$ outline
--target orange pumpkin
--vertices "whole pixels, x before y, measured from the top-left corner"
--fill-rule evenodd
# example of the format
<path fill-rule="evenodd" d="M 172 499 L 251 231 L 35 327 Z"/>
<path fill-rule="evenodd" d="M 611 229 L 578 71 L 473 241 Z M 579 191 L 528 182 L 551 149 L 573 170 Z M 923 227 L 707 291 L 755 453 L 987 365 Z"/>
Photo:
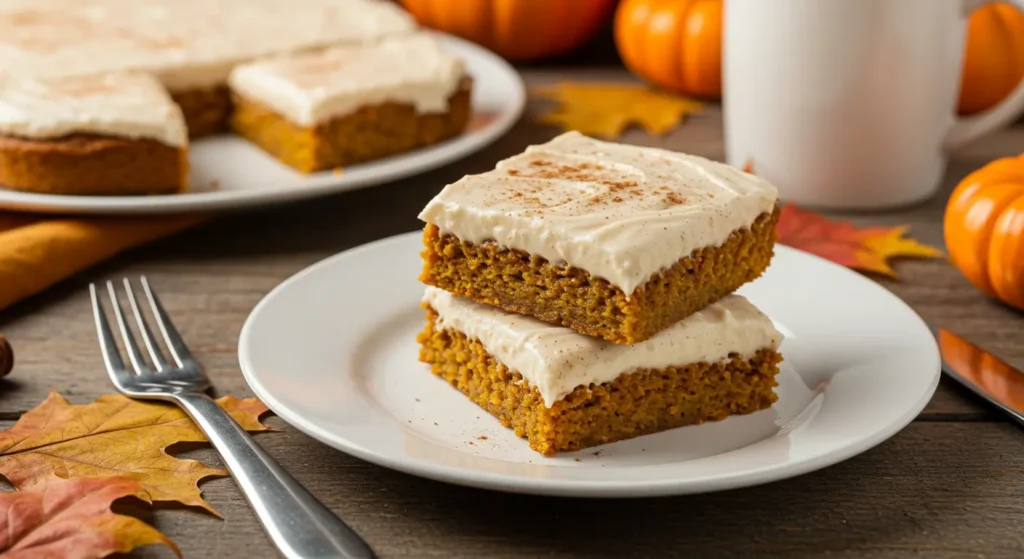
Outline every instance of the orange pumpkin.
<path fill-rule="evenodd" d="M 722 22 L 722 0 L 623 0 L 616 11 L 614 23 L 615 40 L 620 56 L 627 67 L 635 74 L 667 90 L 689 96 L 707 99 L 721 98 Z"/>
<path fill-rule="evenodd" d="M 944 216 L 944 229 L 948 251 L 953 262 L 972 283 L 983 292 L 1019 309 L 1024 310 L 1024 155 L 996 160 L 970 174 L 959 183 L 949 199 Z"/>
<path fill-rule="evenodd" d="M 512 61 L 523 61 L 541 59 L 569 52 L 589 41 L 607 20 L 616 0 L 398 0 L 422 25 L 453 34 L 481 45 Z"/>
<path fill-rule="evenodd" d="M 973 12 L 969 20 L 961 83 L 958 111 L 962 114 L 974 113 L 987 109 L 1005 98 L 1024 76 L 1024 15 L 1011 6 L 1004 4 L 989 4 Z"/>

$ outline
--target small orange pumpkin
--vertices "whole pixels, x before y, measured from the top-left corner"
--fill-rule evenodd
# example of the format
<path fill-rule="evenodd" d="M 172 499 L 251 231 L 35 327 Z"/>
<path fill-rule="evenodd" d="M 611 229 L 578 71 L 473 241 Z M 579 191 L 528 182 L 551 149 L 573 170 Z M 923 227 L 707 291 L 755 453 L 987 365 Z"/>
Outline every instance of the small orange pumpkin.
<path fill-rule="evenodd" d="M 483 46 L 511 61 L 517 62 L 540 59 L 567 53 L 585 44 L 599 31 L 613 8 L 615 0 L 399 0 L 421 25 L 456 35 Z"/>
<path fill-rule="evenodd" d="M 997 298 L 1016 308 L 1024 310 L 1024 155 L 996 160 L 966 176 L 957 186 L 948 201 L 944 218 L 944 229 L 947 247 L 952 261 L 977 288 L 992 297 Z"/>
<path fill-rule="evenodd" d="M 959 114 L 971 114 L 990 108 L 1006 97 L 1024 76 L 1024 16 L 1012 6 L 1004 4 L 990 4 L 982 7 L 973 13 L 969 19 L 958 108 Z"/>
<path fill-rule="evenodd" d="M 722 0 L 623 0 L 616 11 L 614 25 L 615 40 L 619 54 L 626 66 L 635 74 L 667 90 L 689 96 L 713 100 L 722 97 Z"/>

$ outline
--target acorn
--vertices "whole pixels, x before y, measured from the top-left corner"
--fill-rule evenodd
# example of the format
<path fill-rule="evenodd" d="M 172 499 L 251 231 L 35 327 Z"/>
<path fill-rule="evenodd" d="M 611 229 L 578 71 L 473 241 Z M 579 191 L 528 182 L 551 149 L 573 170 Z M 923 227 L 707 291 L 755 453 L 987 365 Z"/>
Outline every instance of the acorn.
<path fill-rule="evenodd" d="M 10 373 L 14 365 L 14 354 L 13 349 L 7 339 L 0 333 L 0 377 L 3 377 Z"/>

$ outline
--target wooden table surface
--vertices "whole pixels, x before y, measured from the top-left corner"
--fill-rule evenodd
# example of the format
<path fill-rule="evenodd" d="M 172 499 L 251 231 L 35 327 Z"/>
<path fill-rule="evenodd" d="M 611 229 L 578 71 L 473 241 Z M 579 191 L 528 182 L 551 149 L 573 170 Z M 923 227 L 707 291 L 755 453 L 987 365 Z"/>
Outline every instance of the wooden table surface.
<path fill-rule="evenodd" d="M 885 443 L 846 462 L 798 478 L 746 489 L 688 497 L 597 501 L 510 495 L 441 484 L 386 470 L 332 450 L 272 417 L 269 422 L 284 431 L 259 435 L 258 441 L 305 485 L 363 535 L 382 557 L 484 558 L 489 557 L 1020 557 L 1024 556 L 1024 431 L 945 378 L 931 403 L 913 423 Z M 259 299 L 285 278 L 322 258 L 369 241 L 421 228 L 416 213 L 441 187 L 467 173 L 488 170 L 498 160 L 559 133 L 532 120 L 539 106 L 532 103 L 523 119 L 497 143 L 464 160 L 414 178 L 295 205 L 227 217 L 107 262 L 3 313 L 0 329 L 16 347 L 17 369 L 0 384 L 0 427 L 7 428 L 55 388 L 75 403 L 85 403 L 112 390 L 102 370 L 90 315 L 87 282 L 145 273 L 160 290 L 164 302 L 210 374 L 219 394 L 252 395 L 237 366 L 236 344 L 243 321 Z M 983 344 L 1015 366 L 1024 368 L 1024 316 L 987 300 L 943 260 L 898 262 L 902 282 L 882 282 L 926 318 Z M 190 510 L 159 510 L 149 519 L 178 543 L 188 558 L 274 558 L 274 551 L 232 480 L 219 478 L 203 485 L 206 498 L 225 516 L 224 521 Z M 992 158 L 1024 152 L 1024 126 L 996 133 L 955 155 L 942 193 L 924 205 L 898 212 L 853 216 L 858 223 L 911 224 L 916 238 L 942 247 L 941 217 L 946 195 L 958 179 Z M 622 141 L 664 147 L 722 159 L 721 113 L 712 107 L 662 139 L 631 130 Z M 629 80 L 621 68 L 548 66 L 523 69 L 527 82 L 535 84 L 562 78 Z M 215 451 L 201 448 L 184 454 L 217 465 Z M 166 550 L 153 546 L 134 553 L 140 557 L 171 557 Z"/>

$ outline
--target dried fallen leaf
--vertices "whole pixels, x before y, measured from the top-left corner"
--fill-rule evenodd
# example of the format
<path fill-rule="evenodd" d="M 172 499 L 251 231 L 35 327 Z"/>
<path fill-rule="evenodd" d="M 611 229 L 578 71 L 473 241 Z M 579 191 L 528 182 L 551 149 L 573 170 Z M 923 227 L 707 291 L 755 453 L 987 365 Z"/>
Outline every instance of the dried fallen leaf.
<path fill-rule="evenodd" d="M 888 260 L 895 257 L 943 257 L 943 252 L 936 248 L 922 244 L 913 239 L 904 237 L 910 227 L 904 226 L 858 229 L 848 222 L 832 220 L 818 214 L 804 210 L 791 203 L 782 205 L 777 226 L 778 242 L 816 255 L 845 266 L 897 278 L 896 272 L 888 265 Z"/>
<path fill-rule="evenodd" d="M 145 493 L 140 498 L 147 501 L 174 501 L 203 508 L 216 515 L 216 511 L 202 498 L 198 483 L 207 478 L 228 475 L 225 470 L 207 467 L 199 461 L 176 458 L 166 453 L 166 446 L 182 442 L 201 442 L 207 440 L 200 429 L 177 406 L 133 400 L 120 395 L 106 395 L 87 405 L 73 405 L 57 393 L 52 392 L 42 403 L 22 416 L 14 427 L 0 433 L 0 473 L 19 489 L 52 474 L 62 478 L 126 476 L 139 482 Z M 268 409 L 256 398 L 240 399 L 226 396 L 216 400 L 247 431 L 261 431 L 269 429 L 258 420 Z"/>
<path fill-rule="evenodd" d="M 861 238 L 866 250 L 858 253 L 859 269 L 870 271 L 896 278 L 898 274 L 886 263 L 889 259 L 899 257 L 941 258 L 945 256 L 944 252 L 934 247 L 920 243 L 914 239 L 903 236 L 909 231 L 909 226 L 897 226 L 865 229 L 860 231 Z"/>
<path fill-rule="evenodd" d="M 124 497 L 141 495 L 146 492 L 137 481 L 124 477 L 62 479 L 48 475 L 24 490 L 0 494 L 0 555 L 6 559 L 90 559 L 104 557 L 113 553 L 125 553 L 143 545 L 164 544 L 181 557 L 180 550 L 173 542 L 154 528 L 138 519 L 111 512 L 110 507 L 113 502 Z"/>
<path fill-rule="evenodd" d="M 664 135 L 684 120 L 685 116 L 701 112 L 703 104 L 698 101 L 653 90 L 646 86 L 620 83 L 583 83 L 562 82 L 549 86 L 535 87 L 532 91 L 539 97 L 553 100 L 558 104 L 555 108 L 539 116 L 540 122 L 560 127 L 566 130 L 576 130 L 584 134 L 611 140 L 618 138 L 629 124 L 637 124 L 653 135 Z"/>

